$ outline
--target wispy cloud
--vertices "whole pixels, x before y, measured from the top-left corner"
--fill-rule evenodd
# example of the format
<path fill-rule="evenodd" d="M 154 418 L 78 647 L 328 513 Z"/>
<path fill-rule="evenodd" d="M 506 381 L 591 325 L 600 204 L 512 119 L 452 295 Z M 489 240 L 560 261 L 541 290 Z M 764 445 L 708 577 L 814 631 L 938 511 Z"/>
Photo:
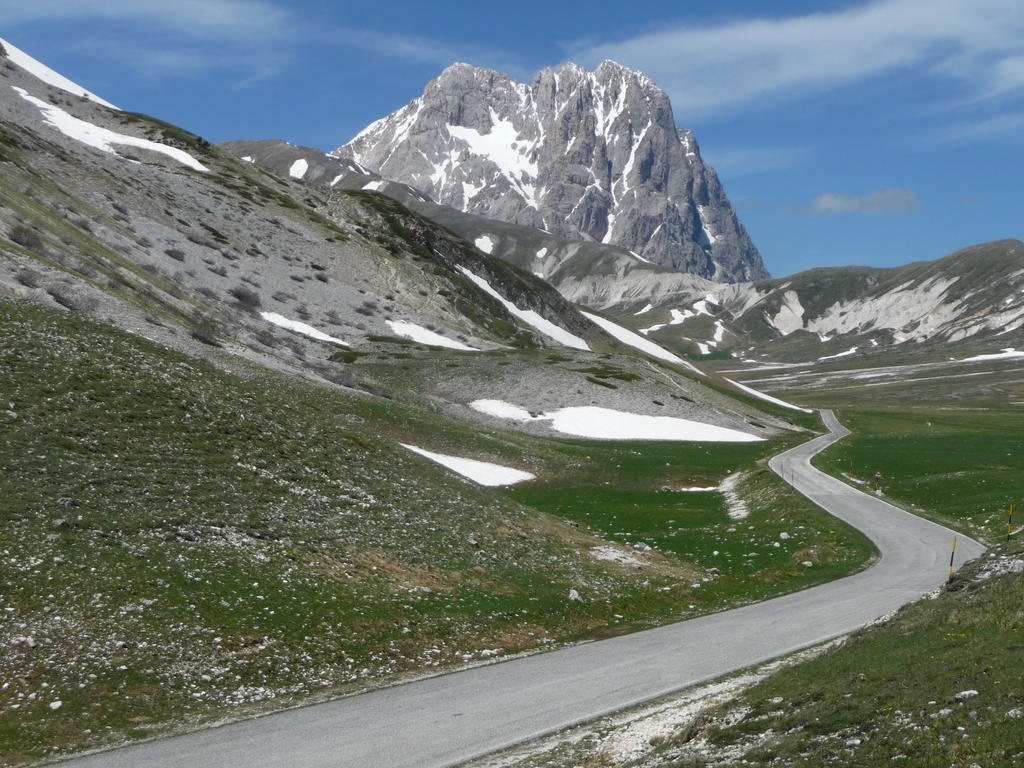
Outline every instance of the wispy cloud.
<path fill-rule="evenodd" d="M 768 172 L 781 170 L 795 166 L 805 159 L 808 152 L 802 149 L 782 147 L 709 149 L 705 147 L 701 149 L 703 156 L 721 175 L 734 178 L 755 175 Z"/>
<path fill-rule="evenodd" d="M 192 77 L 217 70 L 241 71 L 245 82 L 277 73 L 285 62 L 309 46 L 354 48 L 387 59 L 432 64 L 440 68 L 460 59 L 495 67 L 516 75 L 522 74 L 513 56 L 493 46 L 444 41 L 393 30 L 385 31 L 344 26 L 298 15 L 285 4 L 271 0 L 176 0 L 172 2 L 152 2 L 133 0 L 0 0 L 0 15 L 6 28 L 60 22 L 98 22 L 117 31 L 117 40 L 104 39 L 102 30 L 77 44 L 96 55 L 136 67 L 143 76 Z M 125 39 L 124 27 L 138 31 L 138 37 Z"/>
<path fill-rule="evenodd" d="M 171 30 L 192 39 L 268 40 L 281 38 L 294 24 L 293 14 L 281 5 L 263 0 L 176 0 L 172 2 L 149 2 L 143 0 L 18 0 L 0 0 L 0 14 L 6 26 L 16 26 L 25 23 L 82 20 L 100 20 L 110 22 L 140 23 L 166 30 Z"/>
<path fill-rule="evenodd" d="M 473 43 L 453 42 L 407 34 L 392 30 L 385 31 L 356 28 L 333 28 L 328 31 L 320 30 L 315 35 L 320 39 L 331 43 L 353 46 L 370 53 L 389 58 L 432 64 L 441 68 L 460 61 L 493 68 L 517 78 L 532 77 L 534 73 L 523 68 L 518 58 L 513 54 L 495 46 L 485 46 Z"/>
<path fill-rule="evenodd" d="M 1024 112 L 1010 112 L 970 122 L 961 123 L 939 131 L 932 138 L 938 143 L 953 143 L 970 142 L 987 139 L 1010 137 L 1018 139 L 1024 139 Z"/>
<path fill-rule="evenodd" d="M 808 204 L 800 209 L 802 213 L 815 216 L 834 215 L 843 215 L 859 213 L 879 214 L 884 213 L 910 213 L 919 210 L 918 196 L 909 188 L 886 188 L 859 195 L 850 195 L 842 193 L 829 192 L 818 195 Z"/>
<path fill-rule="evenodd" d="M 842 10 L 779 18 L 746 19 L 705 26 L 677 25 L 616 42 L 581 46 L 570 53 L 589 65 L 607 57 L 646 72 L 668 91 L 680 116 L 706 115 L 743 109 L 760 102 L 791 98 L 883 76 L 901 76 L 909 73 L 957 80 L 978 97 L 989 97 L 1024 88 L 1024 64 L 1019 53 L 1024 49 L 1024 5 L 1018 0 L 878 0 Z"/>

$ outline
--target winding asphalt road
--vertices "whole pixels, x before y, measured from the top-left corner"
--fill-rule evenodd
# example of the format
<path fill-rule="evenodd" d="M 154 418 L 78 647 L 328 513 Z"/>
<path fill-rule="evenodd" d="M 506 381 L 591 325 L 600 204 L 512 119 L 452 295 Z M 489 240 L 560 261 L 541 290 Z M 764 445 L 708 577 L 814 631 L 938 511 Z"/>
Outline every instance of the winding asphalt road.
<path fill-rule="evenodd" d="M 936 588 L 946 577 L 953 532 L 890 505 L 812 468 L 809 458 L 849 433 L 828 410 L 822 412 L 829 433 L 770 459 L 771 468 L 819 506 L 867 534 L 882 555 L 872 568 L 849 577 L 768 601 L 638 633 L 431 678 L 342 699 L 68 761 L 73 768 L 425 768 L 452 765 L 768 660 L 849 632 Z M 982 554 L 984 546 L 960 535 L 956 565 Z"/>

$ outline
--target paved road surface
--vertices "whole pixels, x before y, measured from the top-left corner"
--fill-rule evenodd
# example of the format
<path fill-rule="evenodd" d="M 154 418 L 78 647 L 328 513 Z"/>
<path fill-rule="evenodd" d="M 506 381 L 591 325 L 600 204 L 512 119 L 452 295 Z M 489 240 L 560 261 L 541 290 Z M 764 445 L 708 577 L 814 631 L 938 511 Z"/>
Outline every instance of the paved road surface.
<path fill-rule="evenodd" d="M 770 467 L 818 505 L 864 532 L 879 548 L 882 558 L 870 569 L 837 581 L 753 605 L 650 630 L 442 676 L 70 761 L 68 768 L 424 768 L 449 766 L 847 633 L 935 588 L 945 580 L 953 532 L 852 488 L 810 467 L 809 458 L 848 433 L 829 411 L 822 413 L 831 432 L 770 459 Z M 982 554 L 983 546 L 961 535 L 957 551 L 957 565 Z"/>

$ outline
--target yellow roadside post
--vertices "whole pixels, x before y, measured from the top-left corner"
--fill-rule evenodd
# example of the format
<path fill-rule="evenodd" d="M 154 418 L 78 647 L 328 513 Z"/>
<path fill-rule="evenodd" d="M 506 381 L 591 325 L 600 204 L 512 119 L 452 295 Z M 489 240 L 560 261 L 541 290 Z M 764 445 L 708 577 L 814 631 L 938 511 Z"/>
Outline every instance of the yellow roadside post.
<path fill-rule="evenodd" d="M 951 554 L 950 558 L 948 576 L 947 581 L 950 581 L 952 579 L 953 571 L 953 565 L 956 548 L 957 541 L 957 537 L 954 535 Z"/>

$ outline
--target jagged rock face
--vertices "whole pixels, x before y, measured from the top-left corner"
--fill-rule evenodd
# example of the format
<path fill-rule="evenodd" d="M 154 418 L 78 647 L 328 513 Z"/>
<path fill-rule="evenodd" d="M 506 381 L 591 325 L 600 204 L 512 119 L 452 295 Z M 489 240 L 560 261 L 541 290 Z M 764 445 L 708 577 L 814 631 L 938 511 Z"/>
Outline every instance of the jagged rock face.
<path fill-rule="evenodd" d="M 643 75 L 606 60 L 592 73 L 572 63 L 540 71 L 532 85 L 515 82 L 505 74 L 456 63 L 428 85 L 422 97 L 369 127 L 332 154 L 354 160 L 382 176 L 411 185 L 440 203 L 493 219 L 541 228 L 562 236 L 622 246 L 655 263 L 721 281 L 745 281 L 767 277 L 760 255 L 731 207 L 713 169 L 703 163 L 693 132 L 677 129 L 668 96 Z"/>

